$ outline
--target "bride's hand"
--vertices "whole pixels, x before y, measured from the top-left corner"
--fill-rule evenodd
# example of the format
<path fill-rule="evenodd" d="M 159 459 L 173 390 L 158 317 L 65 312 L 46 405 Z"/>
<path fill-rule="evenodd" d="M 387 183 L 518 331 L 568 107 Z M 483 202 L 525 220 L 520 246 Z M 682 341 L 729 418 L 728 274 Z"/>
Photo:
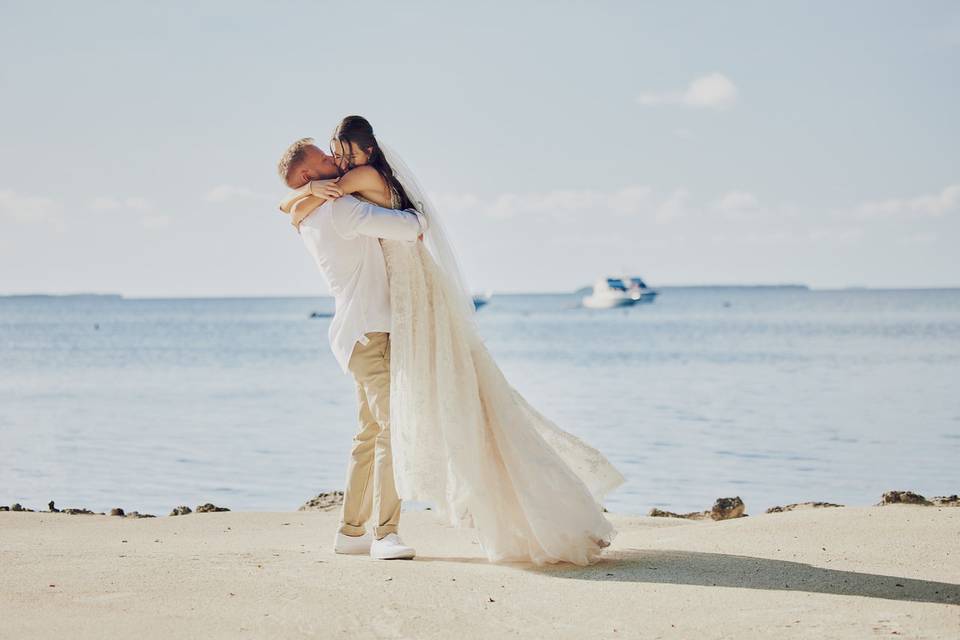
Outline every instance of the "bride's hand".
<path fill-rule="evenodd" d="M 279 206 L 280 210 L 286 213 L 291 213 L 295 205 L 311 195 L 327 200 L 335 199 L 344 196 L 343 191 L 336 185 L 335 181 L 329 180 L 317 180 L 309 182 L 301 187 L 292 191 L 281 201 Z"/>
<path fill-rule="evenodd" d="M 344 195 L 342 189 L 334 182 L 326 180 L 312 181 L 300 189 L 306 189 L 309 194 L 328 200 L 336 199 Z"/>

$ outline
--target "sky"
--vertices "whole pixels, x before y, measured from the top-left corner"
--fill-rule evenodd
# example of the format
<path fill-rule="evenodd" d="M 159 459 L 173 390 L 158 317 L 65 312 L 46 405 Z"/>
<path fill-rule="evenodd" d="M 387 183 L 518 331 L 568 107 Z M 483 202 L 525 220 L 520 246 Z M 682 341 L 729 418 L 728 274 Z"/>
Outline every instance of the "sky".
<path fill-rule="evenodd" d="M 639 274 L 651 285 L 800 283 L 815 287 L 960 287 L 960 4 L 953 2 L 483 2 L 342 2 L 0 2 L 0 293 L 120 293 L 131 297 L 325 295 L 328 287 L 277 203 L 286 194 L 274 167 L 292 140 L 312 135 L 325 147 L 335 123 L 350 113 L 368 117 L 378 137 L 397 149 L 435 197 L 473 290 L 501 292 L 572 291 L 608 274 Z"/>

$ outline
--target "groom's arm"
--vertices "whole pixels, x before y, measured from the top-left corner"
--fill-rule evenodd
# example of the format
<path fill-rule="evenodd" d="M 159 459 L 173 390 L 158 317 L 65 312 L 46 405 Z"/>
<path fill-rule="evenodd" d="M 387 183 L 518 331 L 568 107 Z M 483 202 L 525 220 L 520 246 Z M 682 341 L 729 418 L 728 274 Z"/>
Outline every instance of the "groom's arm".
<path fill-rule="evenodd" d="M 389 209 L 365 202 L 348 195 L 329 202 L 332 209 L 332 221 L 338 233 L 345 238 L 355 238 L 358 234 L 379 238 L 414 241 L 427 229 L 427 220 L 422 214 L 413 209 L 407 210 L 399 210 Z"/>

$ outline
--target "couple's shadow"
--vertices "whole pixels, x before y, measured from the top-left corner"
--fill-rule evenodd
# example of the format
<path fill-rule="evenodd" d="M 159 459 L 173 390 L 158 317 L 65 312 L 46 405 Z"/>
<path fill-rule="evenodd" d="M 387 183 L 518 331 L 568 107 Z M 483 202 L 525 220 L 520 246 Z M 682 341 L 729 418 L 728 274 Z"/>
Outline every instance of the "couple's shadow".
<path fill-rule="evenodd" d="M 583 567 L 564 563 L 539 567 L 530 563 L 502 563 L 507 566 L 552 577 L 579 580 L 694 585 L 808 592 L 867 597 L 895 600 L 960 605 L 960 585 L 948 583 L 869 573 L 829 569 L 796 562 L 738 555 L 662 549 L 646 550 L 629 548 L 605 552 L 603 559 L 591 566 Z M 487 564 L 486 558 L 468 557 L 424 557 L 418 555 L 415 561 Z"/>

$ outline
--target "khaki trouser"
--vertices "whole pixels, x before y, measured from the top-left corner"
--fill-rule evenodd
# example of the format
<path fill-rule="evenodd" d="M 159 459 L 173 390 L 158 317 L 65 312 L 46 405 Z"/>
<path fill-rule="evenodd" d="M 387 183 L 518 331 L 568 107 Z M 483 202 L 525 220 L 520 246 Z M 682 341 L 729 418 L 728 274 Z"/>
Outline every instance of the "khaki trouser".
<path fill-rule="evenodd" d="M 359 412 L 359 429 L 354 438 L 348 468 L 339 531 L 347 535 L 357 536 L 365 534 L 365 525 L 376 505 L 377 524 L 374 528 L 374 537 L 380 539 L 390 533 L 397 533 L 401 508 L 394 481 L 390 435 L 389 406 L 390 384 L 390 341 L 388 332 L 371 332 L 366 334 L 369 339 L 367 345 L 356 344 L 348 365 L 356 383 Z"/>

